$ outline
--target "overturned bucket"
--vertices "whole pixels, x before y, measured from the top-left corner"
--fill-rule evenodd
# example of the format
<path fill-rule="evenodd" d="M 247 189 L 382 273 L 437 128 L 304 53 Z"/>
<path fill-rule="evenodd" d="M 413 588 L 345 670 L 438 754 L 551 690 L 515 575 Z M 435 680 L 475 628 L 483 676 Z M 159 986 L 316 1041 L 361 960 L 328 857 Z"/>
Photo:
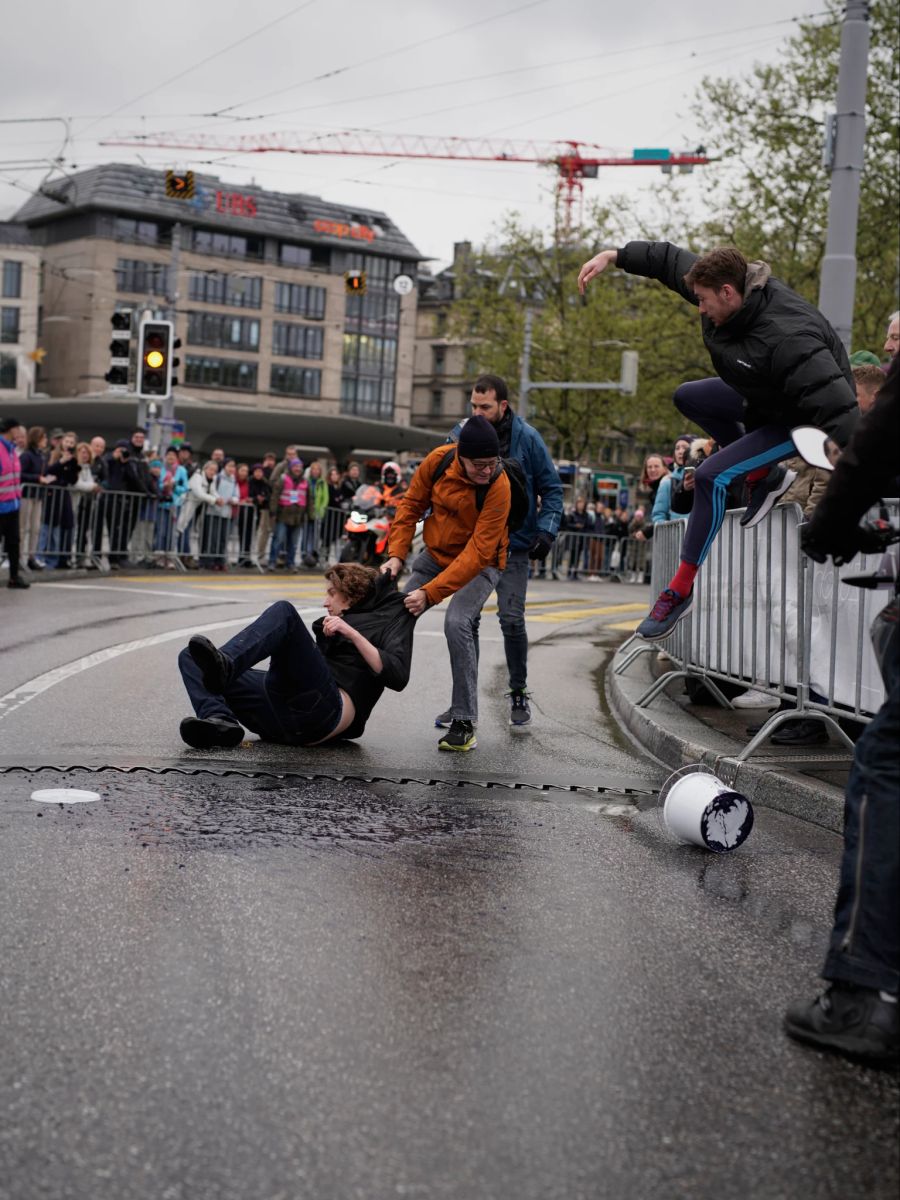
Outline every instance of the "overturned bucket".
<path fill-rule="evenodd" d="M 747 797 L 731 789 L 703 764 L 691 764 L 679 769 L 666 780 L 659 797 L 665 824 L 670 833 L 681 841 L 701 846 L 718 853 L 730 851 L 742 845 L 752 830 L 754 817 L 752 807 Z"/>

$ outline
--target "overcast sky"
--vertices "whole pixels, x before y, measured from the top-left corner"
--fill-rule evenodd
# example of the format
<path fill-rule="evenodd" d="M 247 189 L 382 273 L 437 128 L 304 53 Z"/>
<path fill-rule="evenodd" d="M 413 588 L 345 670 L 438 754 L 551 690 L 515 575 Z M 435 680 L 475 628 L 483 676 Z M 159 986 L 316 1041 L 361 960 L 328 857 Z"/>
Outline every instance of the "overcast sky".
<path fill-rule="evenodd" d="M 743 73 L 756 61 L 773 61 L 799 15 L 823 13 L 822 0 L 759 0 L 727 5 L 718 0 L 650 0 L 614 5 L 605 0 L 382 0 L 376 4 L 359 0 L 255 0 L 155 0 L 151 2 L 33 0 L 5 7 L 2 118 L 71 117 L 68 144 L 62 123 L 0 124 L 0 216 L 9 217 L 44 176 L 47 160 L 63 150 L 68 170 L 114 160 L 211 172 L 229 183 L 316 194 L 336 203 L 384 210 L 437 268 L 449 259 L 454 241 L 483 242 L 507 210 L 517 208 L 531 224 L 550 225 L 549 172 L 527 164 L 477 163 L 265 154 L 103 147 L 100 140 L 118 135 L 172 131 L 227 135 L 290 131 L 299 138 L 339 129 L 549 141 L 575 139 L 627 153 L 640 146 L 692 149 L 704 135 L 689 111 L 692 94 L 705 74 Z M 660 177 L 654 168 L 610 168 L 585 186 L 591 199 L 645 187 Z M 686 183 L 702 205 L 702 171 Z"/>

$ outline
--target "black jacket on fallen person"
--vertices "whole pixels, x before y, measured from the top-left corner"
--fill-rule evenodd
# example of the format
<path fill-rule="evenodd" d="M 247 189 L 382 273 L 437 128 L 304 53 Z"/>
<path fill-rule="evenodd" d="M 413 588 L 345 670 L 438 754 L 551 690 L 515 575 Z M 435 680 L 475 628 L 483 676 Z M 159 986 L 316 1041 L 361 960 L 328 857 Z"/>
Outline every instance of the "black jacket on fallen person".
<path fill-rule="evenodd" d="M 328 637 L 323 632 L 324 617 L 317 619 L 312 626 L 318 648 L 326 660 L 330 671 L 339 688 L 346 692 L 354 703 L 355 717 L 351 724 L 339 737 L 346 739 L 360 737 L 371 712 L 386 687 L 402 692 L 409 680 L 415 619 L 406 609 L 402 595 L 397 590 L 396 583 L 387 573 L 378 576 L 369 594 L 365 599 L 343 613 L 343 620 L 357 630 L 378 649 L 384 669 L 378 674 L 371 670 L 353 644 L 343 635 Z"/>
<path fill-rule="evenodd" d="M 766 263 L 749 263 L 742 308 L 720 326 L 701 316 L 702 336 L 718 376 L 745 399 L 745 426 L 749 431 L 771 423 L 784 426 L 813 425 L 824 430 L 842 447 L 850 441 L 859 413 L 848 355 L 836 332 L 818 309 L 775 278 Z M 699 301 L 683 280 L 698 256 L 671 243 L 634 241 L 617 252 L 616 265 L 630 274 L 653 278 L 695 305 Z"/>
<path fill-rule="evenodd" d="M 877 500 L 884 496 L 896 496 L 900 469 L 900 356 L 896 356 L 871 409 L 862 419 L 848 446 L 844 450 L 810 519 L 810 529 L 820 528 L 824 531 L 853 528 Z"/>

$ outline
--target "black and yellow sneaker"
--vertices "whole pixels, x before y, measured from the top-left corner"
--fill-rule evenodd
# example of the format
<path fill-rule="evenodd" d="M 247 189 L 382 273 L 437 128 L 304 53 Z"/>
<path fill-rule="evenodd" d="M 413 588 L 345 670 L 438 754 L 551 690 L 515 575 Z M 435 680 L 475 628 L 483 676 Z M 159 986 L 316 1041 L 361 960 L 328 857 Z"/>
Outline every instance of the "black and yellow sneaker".
<path fill-rule="evenodd" d="M 449 728 L 437 745 L 440 750 L 456 751 L 468 751 L 475 748 L 477 744 L 473 722 L 469 720 L 454 719 L 451 723 Z"/>

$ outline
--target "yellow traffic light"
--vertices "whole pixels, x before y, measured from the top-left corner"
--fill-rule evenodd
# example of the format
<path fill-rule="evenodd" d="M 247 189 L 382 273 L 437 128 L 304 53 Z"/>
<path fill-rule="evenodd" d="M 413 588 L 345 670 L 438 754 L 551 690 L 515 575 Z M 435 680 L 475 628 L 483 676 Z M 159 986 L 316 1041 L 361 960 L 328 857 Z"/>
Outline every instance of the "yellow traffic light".
<path fill-rule="evenodd" d="M 353 270 L 345 273 L 345 292 L 349 295 L 364 295 L 366 292 L 366 273 L 363 271 Z"/>
<path fill-rule="evenodd" d="M 146 360 L 147 366 L 153 369 L 157 369 L 162 366 L 165 360 L 164 356 L 159 350 L 151 350 L 146 356 Z"/>

